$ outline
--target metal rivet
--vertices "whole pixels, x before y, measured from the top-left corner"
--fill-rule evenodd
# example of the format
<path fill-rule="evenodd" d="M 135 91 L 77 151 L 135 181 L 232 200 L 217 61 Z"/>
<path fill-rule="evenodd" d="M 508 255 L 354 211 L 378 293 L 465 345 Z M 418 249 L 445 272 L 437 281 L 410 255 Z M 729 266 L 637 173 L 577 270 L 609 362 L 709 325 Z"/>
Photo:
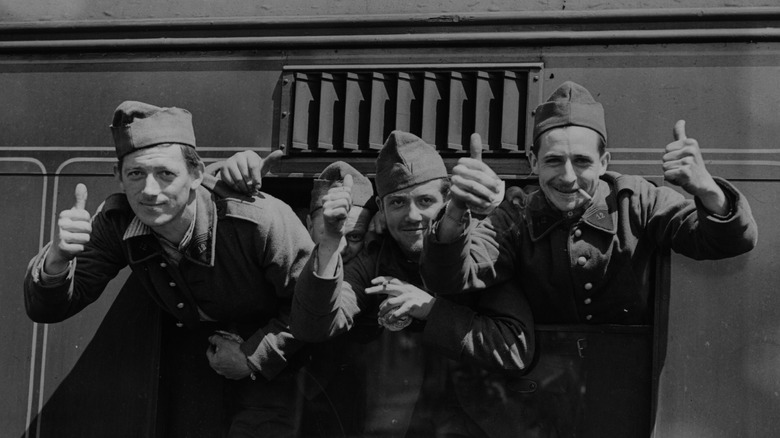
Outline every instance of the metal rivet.
<path fill-rule="evenodd" d="M 285 111 L 281 113 L 281 117 L 284 118 L 286 118 L 287 117 L 289 113 L 286 111 Z"/>
<path fill-rule="evenodd" d="M 284 79 L 283 80 L 283 85 L 288 85 L 290 81 L 288 81 L 290 80 L 286 78 Z"/>

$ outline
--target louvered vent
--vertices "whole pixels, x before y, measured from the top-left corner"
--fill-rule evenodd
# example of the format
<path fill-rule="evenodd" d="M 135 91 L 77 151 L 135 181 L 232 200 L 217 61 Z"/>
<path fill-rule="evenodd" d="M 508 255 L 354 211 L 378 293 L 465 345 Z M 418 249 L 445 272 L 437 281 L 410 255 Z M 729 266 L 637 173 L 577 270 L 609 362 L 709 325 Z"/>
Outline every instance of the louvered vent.
<path fill-rule="evenodd" d="M 533 108 L 539 103 L 541 66 L 537 64 L 507 65 L 400 66 L 290 67 L 284 70 L 280 131 L 280 141 L 289 155 L 302 155 L 316 153 L 334 153 L 374 155 L 391 131 L 397 129 L 414 133 L 442 152 L 467 153 L 470 135 L 475 131 L 481 135 L 486 154 L 525 152 L 529 139 Z"/>

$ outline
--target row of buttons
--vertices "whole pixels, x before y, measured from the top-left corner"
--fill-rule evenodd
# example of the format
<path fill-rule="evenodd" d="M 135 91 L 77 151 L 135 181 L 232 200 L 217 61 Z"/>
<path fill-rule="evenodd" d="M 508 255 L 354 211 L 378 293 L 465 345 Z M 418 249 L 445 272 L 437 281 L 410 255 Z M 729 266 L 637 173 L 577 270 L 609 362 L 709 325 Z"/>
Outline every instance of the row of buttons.
<path fill-rule="evenodd" d="M 577 264 L 584 267 L 587 262 L 587 258 L 585 256 L 581 256 L 577 258 Z M 576 229 L 573 233 L 574 237 L 579 238 L 582 234 L 582 229 Z M 587 283 L 583 286 L 585 290 L 591 290 L 593 286 L 592 283 Z M 589 297 L 583 300 L 584 305 L 589 305 L 592 303 L 592 299 Z M 592 320 L 593 316 L 592 314 L 585 315 L 585 319 L 589 321 Z"/>
<path fill-rule="evenodd" d="M 183 309 L 185 305 L 183 302 L 180 302 L 175 306 L 179 309 Z M 176 283 L 172 281 L 168 283 L 171 288 L 176 288 Z M 164 268 L 168 267 L 166 262 L 161 262 L 160 267 Z M 176 325 L 179 328 L 181 328 L 185 325 L 181 322 L 177 322 Z"/>

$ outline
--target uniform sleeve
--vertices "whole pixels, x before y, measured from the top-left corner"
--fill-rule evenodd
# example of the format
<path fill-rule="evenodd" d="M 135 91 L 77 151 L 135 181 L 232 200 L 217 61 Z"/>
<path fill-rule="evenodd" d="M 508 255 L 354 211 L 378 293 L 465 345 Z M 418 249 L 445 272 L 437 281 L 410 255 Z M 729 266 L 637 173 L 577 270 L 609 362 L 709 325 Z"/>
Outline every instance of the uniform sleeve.
<path fill-rule="evenodd" d="M 438 224 L 438 220 L 427 234 L 421 258 L 421 274 L 427 289 L 438 295 L 445 295 L 478 289 L 484 289 L 492 285 L 507 281 L 515 275 L 517 250 L 520 244 L 517 229 L 520 219 L 517 207 L 505 200 L 499 208 L 483 220 L 473 219 L 462 235 L 450 242 L 439 242 L 434 232 Z"/>
<path fill-rule="evenodd" d="M 723 190 L 730 202 L 731 210 L 727 216 L 716 216 L 707 211 L 698 199 L 691 200 L 685 199 L 682 195 L 667 187 L 656 187 L 642 180 L 641 187 L 635 195 L 642 198 L 635 202 L 635 214 L 645 219 L 648 232 L 659 246 L 667 246 L 676 252 L 696 260 L 713 260 L 736 256 L 752 250 L 757 242 L 757 227 L 746 198 L 733 185 L 722 179 L 716 177 L 716 181 Z"/>
<path fill-rule="evenodd" d="M 313 244 L 308 233 L 290 207 L 281 201 L 275 200 L 273 204 L 263 209 L 264 216 L 258 225 L 257 245 L 261 250 L 261 269 L 266 280 L 272 285 L 277 296 L 278 313 L 244 342 L 240 347 L 248 358 L 267 379 L 272 379 L 287 366 L 288 360 L 292 355 L 303 347 L 304 343 L 293 336 L 290 330 L 290 315 L 292 298 L 299 277 L 313 249 Z"/>
<path fill-rule="evenodd" d="M 516 371 L 526 370 L 533 357 L 534 351 L 533 321 L 529 305 L 522 291 L 512 281 L 479 292 L 450 297 L 438 297 L 430 313 L 424 332 L 424 343 L 431 348 L 452 359 L 472 363 L 484 368 L 493 370 Z"/>
<path fill-rule="evenodd" d="M 104 213 L 99 213 L 93 219 L 90 240 L 85 246 L 85 250 L 72 261 L 70 270 L 65 278 L 53 279 L 55 281 L 43 281 L 41 273 L 44 259 L 52 244 L 48 244 L 29 262 L 24 282 L 25 307 L 28 315 L 33 321 L 41 323 L 53 323 L 60 322 L 74 315 L 93 302 L 100 296 L 108 283 L 126 264 L 119 238 Z"/>
<path fill-rule="evenodd" d="M 309 342 L 322 342 L 352 329 L 355 324 L 355 319 L 367 305 L 367 300 L 363 292 L 365 283 L 365 273 L 370 272 L 367 267 L 368 258 L 362 254 L 348 264 L 345 269 L 340 258 L 337 273 L 333 278 L 326 278 L 316 275 L 314 268 L 316 249 L 311 259 L 301 274 L 293 301 L 292 319 L 291 326 L 296 337 Z"/>

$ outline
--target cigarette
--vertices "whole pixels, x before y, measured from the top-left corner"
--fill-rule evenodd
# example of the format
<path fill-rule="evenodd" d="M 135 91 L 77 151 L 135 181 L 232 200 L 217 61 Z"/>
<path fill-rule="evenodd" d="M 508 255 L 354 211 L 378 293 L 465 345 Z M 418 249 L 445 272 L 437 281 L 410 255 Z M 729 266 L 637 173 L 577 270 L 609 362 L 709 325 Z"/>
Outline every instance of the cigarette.
<path fill-rule="evenodd" d="M 592 201 L 592 196 L 582 188 L 579 188 L 578 191 L 581 195 L 590 201 L 591 199 Z"/>

